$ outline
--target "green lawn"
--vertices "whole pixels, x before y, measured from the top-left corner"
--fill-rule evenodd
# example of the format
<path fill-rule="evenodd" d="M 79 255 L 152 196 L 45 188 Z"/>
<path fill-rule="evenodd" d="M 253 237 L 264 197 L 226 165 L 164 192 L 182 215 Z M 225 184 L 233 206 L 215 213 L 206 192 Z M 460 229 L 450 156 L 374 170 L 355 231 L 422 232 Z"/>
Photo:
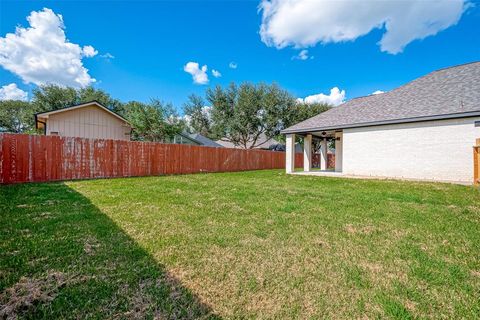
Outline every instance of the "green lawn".
<path fill-rule="evenodd" d="M 480 313 L 480 192 L 475 188 L 458 185 L 295 176 L 287 176 L 280 171 L 248 172 L 102 180 L 5 186 L 0 188 L 0 317 L 61 318 L 236 318 L 396 318 L 477 318 Z"/>

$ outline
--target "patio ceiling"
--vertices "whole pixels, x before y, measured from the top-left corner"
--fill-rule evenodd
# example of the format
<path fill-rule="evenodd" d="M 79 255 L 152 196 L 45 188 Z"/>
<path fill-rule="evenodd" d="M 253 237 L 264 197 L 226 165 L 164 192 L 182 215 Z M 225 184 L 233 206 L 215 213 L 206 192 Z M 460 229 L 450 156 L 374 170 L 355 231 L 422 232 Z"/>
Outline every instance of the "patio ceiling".
<path fill-rule="evenodd" d="M 330 130 L 332 131 L 324 131 L 310 132 L 307 134 L 312 134 L 313 137 L 318 138 L 328 138 L 326 139 L 334 138 L 335 136 L 335 130 Z"/>

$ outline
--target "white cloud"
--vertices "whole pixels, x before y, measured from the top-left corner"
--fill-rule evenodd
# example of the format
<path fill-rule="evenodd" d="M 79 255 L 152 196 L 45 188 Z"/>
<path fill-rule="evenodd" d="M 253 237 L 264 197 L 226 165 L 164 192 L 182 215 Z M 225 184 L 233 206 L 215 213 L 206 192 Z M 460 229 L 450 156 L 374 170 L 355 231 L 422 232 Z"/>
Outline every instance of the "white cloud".
<path fill-rule="evenodd" d="M 335 87 L 330 90 L 330 94 L 327 95 L 322 93 L 317 94 L 308 96 L 303 99 L 298 97 L 297 101 L 301 103 L 311 104 L 316 103 L 326 103 L 330 104 L 334 106 L 337 106 L 345 102 L 345 97 L 346 95 L 345 90 L 341 90 L 337 87 Z"/>
<path fill-rule="evenodd" d="M 384 93 L 385 92 L 381 90 L 377 90 L 370 95 L 376 95 Z"/>
<path fill-rule="evenodd" d="M 383 36 L 379 43 L 382 51 L 394 54 L 402 52 L 405 46 L 416 39 L 423 39 L 456 24 L 460 19 L 463 13 L 471 4 L 466 0 L 443 0 L 421 1 L 414 0 L 394 1 L 342 1 L 320 0 L 262 0 L 259 8 L 262 12 L 262 23 L 260 29 L 260 33 L 263 43 L 281 48 L 291 45 L 298 47 L 315 46 L 318 42 L 323 44 L 348 41 L 352 41 L 378 28 L 384 30 Z"/>
<path fill-rule="evenodd" d="M 216 78 L 218 78 L 222 76 L 222 75 L 218 70 L 212 69 L 212 75 Z"/>
<path fill-rule="evenodd" d="M 82 52 L 83 50 L 83 55 L 86 57 L 92 57 L 98 54 L 98 51 L 91 46 L 89 45 L 85 46 L 84 45 Z"/>
<path fill-rule="evenodd" d="M 99 56 L 106 59 L 113 59 L 116 57 L 114 56 L 110 53 L 106 52 L 108 53 L 106 53 Z"/>
<path fill-rule="evenodd" d="M 292 59 L 293 60 L 304 60 L 311 59 L 315 58 L 313 56 L 309 56 L 309 54 L 308 50 L 304 49 L 299 52 L 298 55 L 293 56 Z"/>
<path fill-rule="evenodd" d="M 14 33 L 8 33 L 4 38 L 0 38 L 0 65 L 7 70 L 17 75 L 26 83 L 33 83 L 39 85 L 49 83 L 57 84 L 63 86 L 84 87 L 96 81 L 88 73 L 82 62 L 82 58 L 94 56 L 98 52 L 91 46 L 80 47 L 80 45 L 68 41 L 64 31 L 65 27 L 62 16 L 54 13 L 51 9 L 45 8 L 40 11 L 32 11 L 27 19 L 31 27 L 17 27 Z"/>
<path fill-rule="evenodd" d="M 207 73 L 208 67 L 207 69 L 207 65 L 205 65 L 200 68 L 199 64 L 196 62 L 188 62 L 184 67 L 184 71 L 192 75 L 193 81 L 194 83 L 199 84 L 207 84 L 209 81 Z"/>
<path fill-rule="evenodd" d="M 19 100 L 26 101 L 27 99 L 27 92 L 23 91 L 24 90 L 19 89 L 15 83 L 10 83 L 12 84 L 5 85 L 0 88 L 0 100 Z"/>
<path fill-rule="evenodd" d="M 229 68 L 233 69 L 237 69 L 238 66 L 236 62 L 230 62 L 229 64 Z"/>

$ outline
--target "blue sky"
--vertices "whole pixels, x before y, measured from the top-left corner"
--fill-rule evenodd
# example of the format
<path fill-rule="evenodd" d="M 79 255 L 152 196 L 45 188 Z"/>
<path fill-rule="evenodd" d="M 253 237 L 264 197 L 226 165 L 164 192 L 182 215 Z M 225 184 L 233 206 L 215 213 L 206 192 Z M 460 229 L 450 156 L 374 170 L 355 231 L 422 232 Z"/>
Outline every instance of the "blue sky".
<path fill-rule="evenodd" d="M 394 54 L 387 52 L 378 44 L 386 30 L 384 26 L 356 36 L 354 40 L 330 40 L 340 35 L 330 35 L 334 21 L 327 25 L 313 17 L 306 28 L 294 17 L 283 18 L 281 6 L 263 22 L 270 25 L 263 40 L 260 31 L 264 11 L 259 11 L 259 1 L 85 1 L 0 1 L 0 37 L 4 38 L 7 33 L 15 33 L 15 26 L 30 27 L 26 19 L 31 12 L 49 8 L 54 14 L 63 16 L 64 31 L 69 42 L 83 47 L 90 44 L 96 53 L 93 57 L 85 53 L 78 60 L 88 71 L 88 77 L 96 79 L 93 85 L 106 91 L 123 101 L 134 100 L 147 101 L 151 98 L 158 98 L 166 102 L 172 102 L 179 110 L 191 92 L 203 95 L 207 87 L 243 81 L 277 83 L 300 98 L 321 93 L 328 94 L 334 86 L 345 91 L 346 99 L 369 94 L 377 90 L 387 91 L 433 70 L 453 65 L 480 60 L 480 7 L 471 1 L 466 10 L 461 12 L 458 23 L 445 27 L 435 35 L 409 41 L 401 52 Z M 58 73 L 49 76 L 46 69 L 35 74 L 21 66 L 22 60 L 18 58 L 0 64 L 0 87 L 13 83 L 28 93 L 40 82 L 54 79 Z M 197 62 L 200 66 L 207 65 L 208 84 L 196 84 L 184 69 L 187 62 Z M 333 12 L 341 10 L 341 22 L 358 17 L 354 9 L 327 8 Z M 302 50 L 308 50 L 305 61 L 294 57 Z M 364 25 L 363 20 L 361 25 L 348 25 L 344 28 L 357 30 Z M 222 74 L 218 79 L 211 74 L 213 68 Z M 438 8 L 436 15 L 440 16 L 449 9 Z M 362 19 L 375 21 L 378 17 L 367 15 Z M 286 21 L 287 25 L 277 25 L 275 20 Z M 229 67 L 231 62 L 238 64 L 236 70 Z M 392 24 L 393 31 L 405 29 Z M 398 50 L 391 43 L 387 50 Z M 405 37 L 398 31 L 396 38 Z M 422 31 L 406 30 L 410 34 Z M 61 77 L 58 82 L 69 81 Z M 107 53 L 115 58 L 106 58 Z M 292 35 L 290 30 L 299 31 Z M 390 9 L 385 8 L 386 16 Z"/>

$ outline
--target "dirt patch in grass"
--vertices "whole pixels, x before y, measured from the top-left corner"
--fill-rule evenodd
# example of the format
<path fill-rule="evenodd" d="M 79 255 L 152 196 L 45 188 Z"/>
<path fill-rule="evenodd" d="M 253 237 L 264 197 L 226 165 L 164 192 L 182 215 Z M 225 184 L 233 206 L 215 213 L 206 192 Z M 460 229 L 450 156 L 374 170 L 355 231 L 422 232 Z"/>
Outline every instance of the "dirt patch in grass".
<path fill-rule="evenodd" d="M 320 248 L 330 249 L 330 244 L 325 240 L 321 238 L 316 238 L 311 242 L 317 247 L 322 247 Z"/>
<path fill-rule="evenodd" d="M 89 255 L 91 255 L 95 254 L 95 252 L 100 246 L 100 244 L 95 238 L 89 237 L 85 240 L 84 247 L 84 252 Z"/>
<path fill-rule="evenodd" d="M 370 225 L 362 226 L 356 226 L 351 224 L 347 224 L 345 227 L 345 231 L 348 233 L 353 234 L 370 234 L 376 231 L 376 229 L 375 227 Z"/>
<path fill-rule="evenodd" d="M 149 280 L 145 280 L 140 283 L 138 288 L 133 295 L 130 295 L 129 303 L 130 307 L 128 311 L 123 314 L 126 318 L 131 319 L 144 319 L 153 303 L 153 299 L 151 295 L 146 290 L 153 285 L 153 281 Z M 120 289 L 120 295 L 128 295 L 128 286 L 125 286 Z"/>
<path fill-rule="evenodd" d="M 471 273 L 471 275 L 475 277 L 479 277 L 480 279 L 480 271 L 474 270 L 472 270 Z"/>
<path fill-rule="evenodd" d="M 29 311 L 39 304 L 48 303 L 52 301 L 56 296 L 61 288 L 65 286 L 69 280 L 63 272 L 49 271 L 44 278 L 32 278 L 22 277 L 17 283 L 0 294 L 0 318 L 11 319 L 15 319 L 19 316 Z"/>
<path fill-rule="evenodd" d="M 384 268 L 383 267 L 382 265 L 378 263 L 367 262 L 363 262 L 360 264 L 362 268 L 374 274 L 378 274 L 382 272 Z"/>
<path fill-rule="evenodd" d="M 128 297 L 127 301 L 129 306 L 127 311 L 120 314 L 115 315 L 114 318 L 139 319 L 145 319 L 149 318 L 160 319 L 198 319 L 203 317 L 208 318 L 208 316 L 215 318 L 207 306 L 200 303 L 193 303 L 189 300 L 197 298 L 188 295 L 179 280 L 169 274 L 165 274 L 157 279 L 145 279 L 139 282 L 136 288 L 126 285 L 122 286 L 117 293 L 118 297 Z M 167 311 L 159 305 L 159 299 L 164 303 L 168 304 L 170 307 Z M 167 287 L 168 289 L 168 296 L 164 295 Z"/>

